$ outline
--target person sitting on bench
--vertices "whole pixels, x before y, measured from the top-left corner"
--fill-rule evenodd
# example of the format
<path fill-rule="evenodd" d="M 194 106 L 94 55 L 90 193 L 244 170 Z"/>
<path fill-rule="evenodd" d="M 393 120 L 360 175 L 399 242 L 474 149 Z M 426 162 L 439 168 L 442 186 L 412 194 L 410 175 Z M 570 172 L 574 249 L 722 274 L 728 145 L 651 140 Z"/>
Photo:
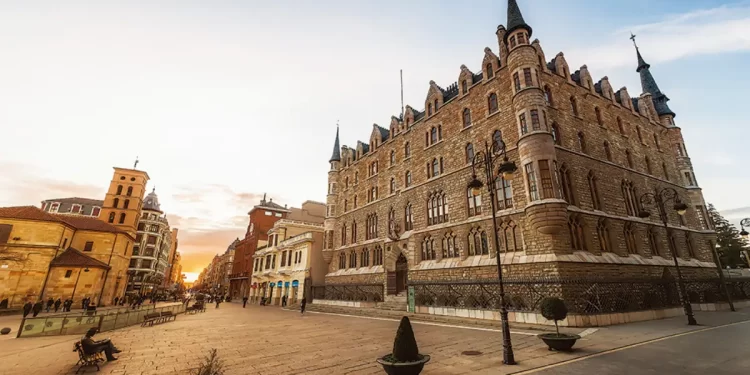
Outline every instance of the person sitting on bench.
<path fill-rule="evenodd" d="M 108 339 L 103 340 L 99 341 L 95 341 L 91 338 L 97 333 L 98 329 L 96 328 L 90 328 L 82 339 L 81 342 L 82 348 L 85 354 L 90 355 L 98 353 L 103 351 L 105 353 L 107 361 L 113 361 L 118 359 L 113 356 L 114 353 L 120 353 L 121 351 L 114 346 L 112 342 Z"/>

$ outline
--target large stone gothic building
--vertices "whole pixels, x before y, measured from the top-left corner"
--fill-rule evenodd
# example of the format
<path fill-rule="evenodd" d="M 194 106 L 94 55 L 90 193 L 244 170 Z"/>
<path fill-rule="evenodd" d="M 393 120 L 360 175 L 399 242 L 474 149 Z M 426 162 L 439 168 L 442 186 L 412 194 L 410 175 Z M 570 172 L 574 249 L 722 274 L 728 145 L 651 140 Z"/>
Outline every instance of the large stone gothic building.
<path fill-rule="evenodd" d="M 369 142 L 358 141 L 355 146 L 340 146 L 338 128 L 329 172 L 324 256 L 329 265 L 326 284 L 383 284 L 386 294 L 398 294 L 412 281 L 456 281 L 497 279 L 489 196 L 485 188 L 482 195 L 474 198 L 466 187 L 472 177 L 471 158 L 487 144 L 501 139 L 518 170 L 509 181 L 500 179 L 495 185 L 501 261 L 508 278 L 533 278 L 553 276 L 564 278 L 595 277 L 620 280 L 638 277 L 660 277 L 673 266 L 669 240 L 677 250 L 684 275 L 694 277 L 717 274 L 712 256 L 714 233 L 707 219 L 704 201 L 673 111 L 637 47 L 634 62 L 641 79 L 641 93 L 632 96 L 625 87 L 615 90 L 606 76 L 594 81 L 585 65 L 571 70 L 562 52 L 549 59 L 523 17 L 515 0 L 510 0 L 506 26 L 497 27 L 497 49 L 485 48 L 478 71 L 461 66 L 455 82 L 444 88 L 431 80 L 421 112 L 410 105 L 385 127 L 374 125 Z M 639 218 L 641 195 L 665 187 L 674 188 L 690 208 L 683 217 L 668 207 L 669 231 L 665 230 L 654 208 L 650 218 Z"/>

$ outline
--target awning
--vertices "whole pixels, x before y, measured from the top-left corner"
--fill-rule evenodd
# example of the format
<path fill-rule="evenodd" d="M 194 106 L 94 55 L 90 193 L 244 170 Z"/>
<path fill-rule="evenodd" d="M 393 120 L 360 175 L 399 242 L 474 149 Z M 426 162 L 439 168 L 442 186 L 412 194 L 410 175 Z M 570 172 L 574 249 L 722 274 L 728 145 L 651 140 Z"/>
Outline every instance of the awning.
<path fill-rule="evenodd" d="M 293 280 L 292 283 L 292 287 L 298 287 L 299 285 L 299 281 L 297 280 Z"/>

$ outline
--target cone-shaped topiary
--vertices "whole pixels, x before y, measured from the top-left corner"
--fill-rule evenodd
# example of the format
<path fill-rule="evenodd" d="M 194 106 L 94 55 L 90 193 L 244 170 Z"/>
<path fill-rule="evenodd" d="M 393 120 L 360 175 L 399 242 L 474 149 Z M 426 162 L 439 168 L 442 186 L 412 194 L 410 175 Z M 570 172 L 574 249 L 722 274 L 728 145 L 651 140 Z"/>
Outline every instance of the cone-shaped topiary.
<path fill-rule="evenodd" d="M 568 311 L 566 306 L 564 302 L 560 299 L 556 297 L 546 297 L 541 301 L 540 306 L 541 313 L 546 319 L 554 321 L 556 328 L 557 335 L 559 335 L 558 321 L 566 318 Z"/>
<path fill-rule="evenodd" d="M 392 355 L 394 360 L 397 362 L 414 362 L 420 360 L 417 343 L 414 334 L 409 318 L 405 316 L 401 319 L 395 338 Z"/>

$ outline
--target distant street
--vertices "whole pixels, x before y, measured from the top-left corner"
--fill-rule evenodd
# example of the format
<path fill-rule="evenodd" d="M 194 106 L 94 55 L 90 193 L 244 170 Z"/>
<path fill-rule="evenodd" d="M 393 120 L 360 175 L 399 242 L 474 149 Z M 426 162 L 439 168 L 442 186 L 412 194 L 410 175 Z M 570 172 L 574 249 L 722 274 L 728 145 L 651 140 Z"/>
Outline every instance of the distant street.
<path fill-rule="evenodd" d="M 601 355 L 585 358 L 579 361 L 532 373 L 536 375 L 627 374 L 645 375 L 650 374 L 713 375 L 746 374 L 750 368 L 750 320 L 737 324 L 691 333 Z"/>

